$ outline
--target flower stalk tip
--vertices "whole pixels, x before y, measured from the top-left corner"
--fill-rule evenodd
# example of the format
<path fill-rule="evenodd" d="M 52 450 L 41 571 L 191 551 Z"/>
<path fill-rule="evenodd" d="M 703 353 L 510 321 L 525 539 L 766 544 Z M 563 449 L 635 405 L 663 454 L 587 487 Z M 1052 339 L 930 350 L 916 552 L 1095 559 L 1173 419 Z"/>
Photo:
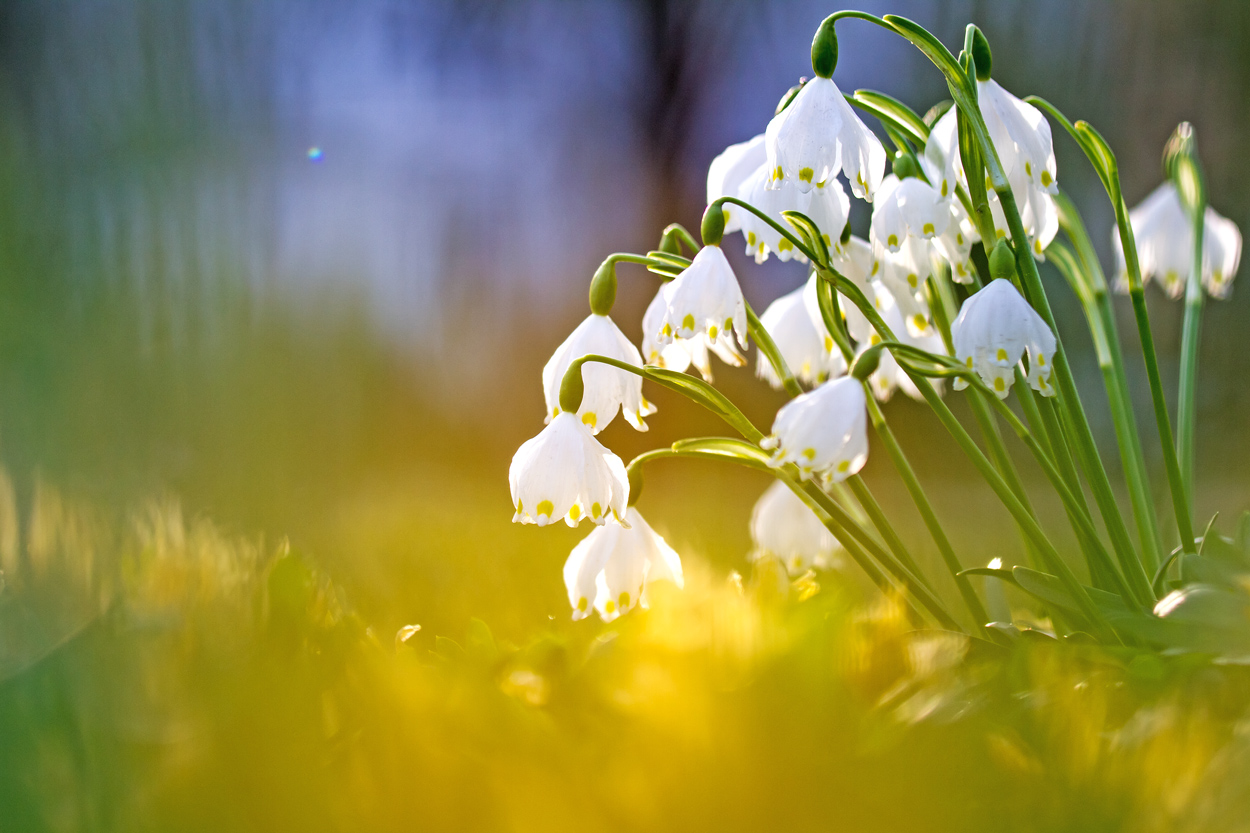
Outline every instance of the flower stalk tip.
<path fill-rule="evenodd" d="M 704 246 L 719 246 L 724 234 L 725 224 L 724 209 L 719 201 L 715 201 L 706 208 L 702 221 L 700 232 Z"/>
<path fill-rule="evenodd" d="M 999 239 L 991 251 L 989 258 L 989 266 L 992 279 L 1005 279 L 1010 281 L 1014 280 L 1016 274 L 1015 267 L 1015 258 L 1010 246 L 1005 239 Z"/>
<path fill-rule="evenodd" d="M 617 288 L 617 280 L 615 270 L 615 262 L 610 258 L 602 263 L 595 273 L 590 284 L 589 297 L 589 302 L 592 313 L 605 316 L 609 314 L 614 304 Z"/>
<path fill-rule="evenodd" d="M 817 30 L 812 42 L 811 57 L 813 70 L 816 76 L 830 79 L 836 67 L 838 56 L 838 44 L 835 29 L 835 16 L 830 16 L 823 21 Z"/>
<path fill-rule="evenodd" d="M 584 394 L 584 381 L 582 375 L 583 362 L 579 359 L 572 362 L 567 369 L 562 379 L 559 391 L 559 404 L 561 411 L 575 414 L 580 410 Z"/>

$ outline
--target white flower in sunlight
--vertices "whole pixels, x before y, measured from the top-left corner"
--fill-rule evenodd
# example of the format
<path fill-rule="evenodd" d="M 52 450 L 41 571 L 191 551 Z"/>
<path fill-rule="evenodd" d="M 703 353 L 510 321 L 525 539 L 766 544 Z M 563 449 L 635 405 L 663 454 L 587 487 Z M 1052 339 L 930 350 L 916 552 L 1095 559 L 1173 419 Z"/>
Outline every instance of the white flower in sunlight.
<path fill-rule="evenodd" d="M 876 306 L 884 322 L 899 342 L 940 355 L 947 355 L 944 343 L 934 327 L 930 327 L 921 334 L 915 335 L 911 332 L 898 305 L 885 289 L 880 289 Z M 911 398 L 918 400 L 924 399 L 912 380 L 898 363 L 890 350 L 881 351 L 877 368 L 869 378 L 869 383 L 877 400 L 885 402 L 890 399 L 895 389 L 900 389 Z M 874 331 L 863 347 L 867 347 L 881 342 L 881 336 Z M 940 394 L 942 389 L 941 379 L 935 379 L 930 381 Z"/>
<path fill-rule="evenodd" d="M 522 444 L 513 457 L 509 472 L 511 495 L 515 509 L 514 522 L 534 523 L 542 527 L 562 517 L 569 526 L 576 526 L 584 517 L 602 525 L 610 517 L 622 524 L 628 496 L 628 481 L 623 461 L 595 439 L 588 426 L 575 415 L 565 412 L 558 415 L 536 436 Z"/>
<path fill-rule="evenodd" d="M 833 179 L 840 171 L 844 172 L 855 196 L 871 201 L 883 178 L 886 159 L 885 151 L 880 141 L 864 124 L 846 101 L 835 83 L 829 78 L 815 77 L 803 85 L 790 104 L 770 121 L 765 133 L 765 142 L 771 182 L 775 188 L 785 180 L 792 180 L 801 192 L 806 193 L 819 183 Z"/>
<path fill-rule="evenodd" d="M 667 307 L 656 338 L 659 344 L 667 344 L 675 338 L 690 339 L 699 334 L 706 335 L 709 345 L 716 345 L 720 339 L 729 340 L 734 334 L 743 348 L 747 347 L 747 320 L 745 303 L 737 278 L 719 246 L 705 246 L 695 256 L 690 266 L 684 269 L 665 292 Z"/>
<path fill-rule="evenodd" d="M 984 382 L 1001 398 L 1005 398 L 1014 381 L 1014 369 L 1027 350 L 1029 361 L 1028 380 L 1033 388 L 1045 396 L 1055 395 L 1050 375 L 1056 344 L 1055 337 L 1044 321 L 1008 280 L 999 277 L 965 301 L 952 327 L 952 335 L 956 357 L 978 373 Z M 954 387 L 959 390 L 968 386 L 966 380 L 956 379 Z"/>
<path fill-rule="evenodd" d="M 991 79 L 978 82 L 978 103 L 992 141 L 1005 170 L 1009 177 L 1014 173 L 1022 174 L 1028 185 L 1052 195 L 1057 194 L 1057 170 L 1050 125 L 1038 109 L 1018 98 Z M 1021 199 L 1013 181 L 1013 190 Z"/>
<path fill-rule="evenodd" d="M 1179 297 L 1184 291 L 1186 277 L 1191 273 L 1193 258 L 1192 224 L 1171 181 L 1162 184 L 1129 213 L 1130 223 L 1134 233 L 1143 282 L 1153 278 L 1161 284 L 1171 297 Z M 1240 260 L 1242 237 L 1237 225 L 1207 206 L 1204 218 L 1202 281 L 1210 295 L 1219 298 L 1227 297 Z M 1127 289 L 1126 267 L 1118 233 L 1113 232 L 1113 247 L 1116 251 L 1121 290 Z"/>
<path fill-rule="evenodd" d="M 1039 260 L 1044 259 L 1044 250 L 1053 241 L 1059 230 L 1058 208 L 1053 196 L 1041 188 L 1027 181 L 1018 168 L 1009 175 L 1009 181 L 1033 256 Z M 1008 227 L 997 192 L 989 191 L 988 201 L 994 223 L 999 237 L 1004 237 Z"/>
<path fill-rule="evenodd" d="M 587 617 L 591 608 L 597 610 L 604 621 L 609 621 L 638 606 L 647 607 L 646 588 L 652 581 L 670 580 L 680 588 L 685 584 L 680 557 L 649 525 L 635 507 L 629 507 L 626 513 L 628 527 L 609 525 L 596 528 L 573 549 L 563 568 L 564 578 L 575 621 Z"/>
<path fill-rule="evenodd" d="M 826 245 L 833 252 L 841 252 L 840 238 L 849 218 L 850 208 L 850 199 L 840 181 L 835 179 L 816 184 L 809 194 L 809 202 L 806 208 L 798 208 L 814 222 L 820 231 Z"/>
<path fill-rule="evenodd" d="M 766 162 L 763 133 L 747 141 L 731 145 L 715 158 L 709 167 L 707 179 L 707 205 L 724 196 L 740 197 L 741 185 Z M 736 206 L 725 204 L 723 208 L 726 220 L 724 234 L 740 230 L 741 216 L 747 212 Z"/>
<path fill-rule="evenodd" d="M 647 364 L 681 372 L 693 365 L 707 382 L 713 380 L 710 357 L 714 353 L 727 364 L 737 367 L 745 364 L 745 358 L 738 350 L 732 339 L 722 338 L 710 345 L 706 334 L 700 333 L 690 339 L 673 338 L 668 344 L 660 344 L 659 335 L 668 306 L 667 295 L 672 286 L 672 281 L 662 285 L 644 314 L 643 325 L 642 353 Z"/>
<path fill-rule="evenodd" d="M 827 569 L 836 565 L 842 547 L 810 508 L 781 481 L 774 481 L 754 505 L 750 522 L 750 531 L 756 558 L 766 556 L 780 559 L 791 575 L 799 575 L 811 568 Z"/>
<path fill-rule="evenodd" d="M 883 181 L 873 205 L 871 233 L 889 252 L 898 252 L 908 237 L 932 239 L 946 232 L 951 219 L 950 204 L 932 186 L 916 177 L 907 177 L 901 180 L 891 173 Z"/>
<path fill-rule="evenodd" d="M 910 330 L 917 334 L 927 333 L 929 312 L 924 293 L 925 281 L 934 274 L 933 265 L 934 246 L 928 241 L 914 237 L 907 237 L 897 252 L 892 252 L 877 241 L 874 234 L 873 239 L 874 254 L 880 264 L 875 279 L 895 300 Z"/>
<path fill-rule="evenodd" d="M 957 200 L 952 200 L 950 204 L 951 220 L 946 231 L 934 241 L 934 246 L 940 257 L 950 265 L 952 278 L 955 282 L 967 284 L 972 282 L 974 270 L 971 260 L 972 245 L 980 239 L 976 228 L 962 204 Z"/>
<path fill-rule="evenodd" d="M 642 377 L 598 362 L 588 362 L 581 367 L 585 393 L 577 416 L 596 434 L 614 419 L 618 411 L 638 430 L 648 430 L 642 419 L 656 410 L 642 395 Z M 573 361 L 588 354 L 604 355 L 641 367 L 642 361 L 639 352 L 609 317 L 591 313 L 560 345 L 544 367 L 542 376 L 547 409 L 547 421 L 559 414 L 559 391 L 566 371 Z"/>
<path fill-rule="evenodd" d="M 791 181 L 783 181 L 779 187 L 769 188 L 767 165 L 762 165 L 740 185 L 738 196 L 764 213 L 784 228 L 794 232 L 793 226 L 782 215 L 782 211 L 798 211 L 809 217 L 819 228 L 826 245 L 833 249 L 838 248 L 838 240 L 849 216 L 850 202 L 840 182 L 836 180 L 819 183 L 809 192 L 803 194 Z M 749 212 L 743 212 L 739 227 L 746 241 L 746 253 L 753 256 L 757 263 L 763 263 L 771 252 L 784 261 L 794 258 L 806 263 L 806 259 L 782 234 L 760 218 Z"/>
<path fill-rule="evenodd" d="M 818 474 L 827 481 L 840 482 L 859 471 L 866 461 L 868 452 L 866 400 L 862 385 L 853 377 L 846 376 L 824 383 L 812 391 L 798 396 L 782 407 L 776 415 L 770 436 L 760 442 L 761 447 L 773 452 L 769 465 L 778 466 L 793 462 L 805 478 Z"/>
<path fill-rule="evenodd" d="M 800 380 L 811 385 L 834 373 L 844 372 L 845 366 L 840 352 L 836 353 L 838 360 L 833 359 L 834 342 L 826 330 L 820 315 L 816 297 L 816 277 L 813 272 L 804 285 L 773 301 L 760 317 L 761 323 L 773 339 L 789 369 Z M 774 388 L 781 389 L 782 383 L 766 356 L 760 351 L 757 364 L 757 376 L 765 380 Z"/>
<path fill-rule="evenodd" d="M 932 127 L 920 160 L 922 168 L 938 193 L 945 198 L 953 197 L 957 186 L 966 182 L 959 153 L 957 115 L 956 108 L 952 106 Z"/>

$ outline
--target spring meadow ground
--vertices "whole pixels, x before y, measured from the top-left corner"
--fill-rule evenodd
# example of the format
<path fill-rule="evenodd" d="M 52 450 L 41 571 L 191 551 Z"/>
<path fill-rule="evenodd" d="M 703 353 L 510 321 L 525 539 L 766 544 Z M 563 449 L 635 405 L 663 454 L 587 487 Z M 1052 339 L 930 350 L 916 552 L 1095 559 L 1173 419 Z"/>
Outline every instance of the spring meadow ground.
<path fill-rule="evenodd" d="M 870 97 L 859 112 L 887 155 L 879 173 L 898 177 L 870 205 L 846 178 L 847 235 L 787 230 L 814 266 L 812 318 L 781 326 L 765 310 L 794 291 L 809 269 L 780 262 L 783 237 L 709 203 L 708 163 L 728 146 L 762 133 L 827 57 L 811 35 L 834 7 L 778 3 L 153 5 L 117 0 L 105 10 L 24 4 L 0 15 L 0 831 L 1243 831 L 1250 819 L 1250 398 L 1243 377 L 1244 276 L 1214 275 L 1208 258 L 1200 338 L 1161 248 L 1139 228 L 1143 313 L 1126 295 L 1081 293 L 1119 272 L 1111 181 L 1123 188 L 1125 213 L 1164 182 L 1205 174 L 1200 204 L 1250 228 L 1250 168 L 1241 141 L 1249 124 L 1245 10 L 1236 4 L 1021 4 L 1017 10 L 964 9 L 959 3 L 907 3 L 868 10 L 900 13 L 931 28 L 965 72 L 966 88 L 883 22 L 839 21 L 841 95 L 864 87 L 897 95 L 915 118 Z M 632 345 L 659 350 L 660 327 L 641 327 L 698 252 L 717 248 L 762 320 L 741 368 L 711 357 L 716 389 L 742 410 L 709 410 L 683 386 L 642 383 L 656 411 L 645 434 L 619 418 L 578 430 L 627 462 L 659 448 L 647 461 L 645 491 L 632 508 L 680 555 L 681 589 L 670 579 L 645 582 L 647 609 L 590 575 L 590 604 L 580 606 L 565 561 L 589 532 L 614 527 L 511 522 L 520 507 L 508 464 L 520 445 L 545 431 L 543 414 L 583 415 L 560 375 L 545 389 L 542 371 L 589 311 L 610 315 Z M 980 24 L 993 49 L 993 79 L 1017 95 L 1037 94 L 1073 120 L 1087 117 L 1116 153 L 1117 170 L 1049 112 L 1059 187 L 1084 219 L 1057 210 L 1050 232 L 1042 193 L 1053 179 L 984 161 L 987 191 L 963 169 L 979 162 L 968 140 L 924 153 L 943 111 L 928 107 L 972 91 L 986 96 L 965 22 Z M 984 344 L 964 368 L 955 313 L 992 277 L 1019 287 L 1010 302 L 1040 307 L 1031 265 L 1052 310 L 1093 447 L 1070 441 L 1072 481 L 1062 462 L 1064 439 L 1081 434 L 1067 390 L 1048 397 L 1055 354 L 1038 329 L 994 369 Z M 873 348 L 895 364 L 864 366 L 867 459 L 832 458 L 808 480 L 773 420 L 798 392 L 822 389 Z M 1016 250 L 978 244 L 955 254 L 909 226 L 906 201 L 894 201 L 906 246 L 934 246 L 914 293 L 892 278 L 854 275 L 850 252 L 858 244 L 889 271 L 888 219 L 877 220 L 892 190 L 934 186 L 946 172 L 961 204 L 934 202 L 984 240 L 997 228 Z M 842 544 L 765 554 L 752 520 L 759 498 L 774 481 L 825 496 L 800 508 L 877 564 L 877 579 Z M 907 392 L 931 378 L 952 416 L 988 454 L 989 473 L 962 451 L 936 410 Z M 921 485 L 942 532 L 935 535 L 882 439 L 889 430 Z M 882 336 L 883 320 L 856 331 L 852 300 L 895 311 L 898 339 Z M 1013 512 L 986 482 L 1014 471 L 1028 512 Z M 1152 384 L 1177 434 L 1195 444 L 1160 445 Z M 686 438 L 714 437 L 715 454 L 680 454 L 671 445 Z M 787 366 L 756 371 L 762 333 Z M 1143 360 L 1140 315 L 1148 314 L 1158 362 Z M 1014 381 L 1003 411 L 994 408 L 993 373 Z M 601 263 L 612 252 L 638 253 L 616 264 L 609 299 Z M 1109 325 L 1126 367 L 1112 366 L 1101 340 Z M 708 333 L 668 321 L 688 346 Z M 790 335 L 817 332 L 810 355 Z M 586 365 L 585 403 L 601 393 Z M 1095 459 L 1105 466 L 1108 494 L 1100 494 Z M 1185 367 L 1201 368 L 1186 399 Z"/>

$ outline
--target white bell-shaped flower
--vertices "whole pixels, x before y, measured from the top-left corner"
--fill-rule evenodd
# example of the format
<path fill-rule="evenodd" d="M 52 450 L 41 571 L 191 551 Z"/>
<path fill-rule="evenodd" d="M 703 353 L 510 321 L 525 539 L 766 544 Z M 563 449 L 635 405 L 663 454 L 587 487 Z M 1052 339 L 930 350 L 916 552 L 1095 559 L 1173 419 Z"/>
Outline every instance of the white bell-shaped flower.
<path fill-rule="evenodd" d="M 599 362 L 588 362 L 582 366 L 584 394 L 578 416 L 596 434 L 612 421 L 619 410 L 628 422 L 638 430 L 648 430 L 642 418 L 656 411 L 642 395 L 642 377 Z M 559 413 L 559 390 L 566 372 L 573 361 L 589 354 L 602 355 L 642 367 L 642 360 L 638 350 L 608 316 L 591 313 L 556 350 L 543 369 L 543 382 L 548 422 Z"/>
<path fill-rule="evenodd" d="M 781 561 L 792 576 L 801 575 L 809 569 L 827 569 L 836 565 L 843 548 L 810 508 L 782 481 L 774 481 L 754 505 L 750 522 L 750 533 L 754 546 L 753 557 L 773 557 Z"/>
<path fill-rule="evenodd" d="M 951 219 L 950 204 L 932 186 L 916 177 L 907 177 L 901 180 L 891 174 L 884 179 L 873 205 L 872 222 L 872 235 L 890 252 L 898 252 L 909 236 L 931 240 L 946 232 Z"/>
<path fill-rule="evenodd" d="M 834 249 L 839 248 L 837 242 L 849 216 L 850 206 L 849 198 L 838 179 L 817 184 L 812 190 L 804 194 L 790 181 L 782 181 L 779 187 L 769 188 L 767 165 L 762 165 L 740 185 L 738 196 L 764 213 L 784 228 L 792 228 L 788 220 L 781 215 L 785 211 L 799 211 L 809 217 L 819 228 L 826 245 Z M 763 263 L 771 252 L 784 262 L 792 257 L 806 263 L 806 258 L 778 231 L 755 215 L 744 211 L 739 226 L 746 241 L 746 253 L 754 257 L 757 263 Z"/>
<path fill-rule="evenodd" d="M 1057 194 L 1057 168 L 1049 122 L 1037 108 L 1023 101 L 1004 89 L 993 78 L 985 81 L 978 81 L 978 104 L 992 141 L 1005 170 L 1009 177 L 1014 173 L 1021 174 L 1029 185 L 1052 195 Z"/>
<path fill-rule="evenodd" d="M 885 324 L 899 342 L 940 355 L 947 355 L 944 343 L 936 328 L 929 326 L 921 335 L 913 334 L 904 319 L 903 313 L 889 292 L 880 288 L 876 305 Z M 890 350 L 886 349 L 880 352 L 877 368 L 869 377 L 869 384 L 877 401 L 887 402 L 897 388 L 913 399 L 923 400 L 923 396 L 910 377 L 898 363 Z M 870 337 L 862 346 L 864 350 L 883 341 L 881 335 L 874 331 Z M 938 392 L 942 393 L 942 380 L 936 379 L 930 381 Z"/>
<path fill-rule="evenodd" d="M 509 472 L 511 495 L 515 509 L 514 522 L 533 523 L 542 526 L 562 518 L 571 526 L 575 526 L 584 518 L 601 525 L 610 517 L 623 524 L 629 488 L 625 467 L 621 459 L 597 441 L 586 424 L 573 413 L 561 412 L 536 436 L 522 444 L 513 457 Z"/>
<path fill-rule="evenodd" d="M 956 108 L 952 106 L 932 127 L 920 162 L 929 180 L 944 199 L 954 197 L 956 187 L 960 184 L 966 184 L 962 163 L 959 153 L 957 115 Z"/>
<path fill-rule="evenodd" d="M 1178 297 L 1184 292 L 1185 280 L 1192 270 L 1193 256 L 1193 234 L 1192 224 L 1173 183 L 1169 181 L 1159 186 L 1128 215 L 1134 234 L 1143 281 L 1153 278 L 1161 284 L 1171 297 Z M 1239 264 L 1242 236 L 1236 224 L 1220 215 L 1208 206 L 1204 216 L 1202 281 L 1210 295 L 1219 298 L 1226 297 Z M 1113 233 L 1113 243 L 1117 256 L 1121 289 L 1127 289 L 1126 267 L 1118 233 Z"/>
<path fill-rule="evenodd" d="M 1039 260 L 1044 259 L 1044 250 L 1053 241 L 1059 230 L 1058 208 L 1053 196 L 1027 179 L 1020 168 L 1009 173 L 1009 181 L 1033 256 Z M 996 192 L 989 190 L 988 201 L 995 227 L 1000 238 L 1006 235 L 1009 227 Z"/>
<path fill-rule="evenodd" d="M 760 317 L 761 323 L 772 338 L 788 368 L 800 380 L 810 385 L 821 381 L 832 373 L 845 371 L 840 351 L 836 362 L 831 353 L 834 343 L 824 326 L 817 304 L 816 291 L 817 278 L 813 272 L 804 285 L 772 302 Z M 760 351 L 757 364 L 757 375 L 776 389 L 782 389 L 782 382 L 766 356 Z"/>
<path fill-rule="evenodd" d="M 820 231 L 825 244 L 832 253 L 841 253 L 840 238 L 849 218 L 850 210 L 850 200 L 839 180 L 833 179 L 816 185 L 809 193 L 809 201 L 806 208 L 798 208 L 814 222 Z"/>
<path fill-rule="evenodd" d="M 700 333 L 689 339 L 674 338 L 668 344 L 662 344 L 659 335 L 668 306 L 667 293 L 671 290 L 672 282 L 667 282 L 662 285 L 645 312 L 643 319 L 642 353 L 646 364 L 681 372 L 693 365 L 707 382 L 714 381 L 710 358 L 713 353 L 727 364 L 737 367 L 745 364 L 745 357 L 739 352 L 732 339 L 722 338 L 710 345 L 706 334 Z"/>
<path fill-rule="evenodd" d="M 1054 335 L 1044 321 L 1020 294 L 1010 281 L 1000 278 L 994 280 L 965 301 L 951 329 L 956 358 L 978 373 L 984 382 L 1001 398 L 1005 398 L 1014 381 L 1014 369 L 1027 350 L 1029 363 L 1028 379 L 1032 387 L 1044 396 L 1053 396 L 1055 391 L 1050 377 L 1056 342 Z M 964 379 L 956 379 L 954 385 L 957 390 L 968 386 Z"/>
<path fill-rule="evenodd" d="M 699 334 L 706 335 L 709 344 L 714 345 L 735 335 L 743 348 L 747 346 L 747 320 L 745 302 L 737 279 L 720 246 L 704 246 L 695 256 L 691 264 L 682 271 L 665 292 L 667 307 L 656 338 L 659 344 L 664 345 L 676 338 L 690 339 Z"/>
<path fill-rule="evenodd" d="M 634 507 L 629 507 L 625 515 L 629 526 L 609 525 L 596 528 L 573 549 L 563 568 L 564 579 L 575 621 L 587 617 L 593 607 L 604 621 L 610 621 L 637 606 L 647 607 L 646 587 L 656 580 L 670 580 L 680 588 L 685 585 L 680 557 L 650 526 Z"/>
<path fill-rule="evenodd" d="M 866 401 L 862 385 L 853 377 L 845 376 L 824 383 L 812 391 L 796 397 L 777 411 L 770 436 L 760 442 L 760 447 L 773 452 L 769 464 L 777 467 L 794 462 L 804 479 L 817 474 L 826 481 L 839 482 L 858 472 L 866 462 L 868 450 Z"/>
<path fill-rule="evenodd" d="M 929 329 L 929 310 L 924 294 L 925 281 L 934 274 L 933 265 L 934 246 L 929 240 L 908 236 L 897 252 L 891 252 L 877 241 L 873 234 L 874 253 L 880 265 L 875 280 L 893 297 L 910 329 L 917 334 L 925 333 Z"/>
<path fill-rule="evenodd" d="M 961 202 L 953 199 L 950 203 L 951 219 L 946 231 L 934 241 L 934 246 L 939 256 L 950 266 L 952 280 L 966 285 L 972 282 L 974 270 L 971 260 L 972 245 L 980 239 L 976 228 Z"/>
<path fill-rule="evenodd" d="M 864 125 L 832 80 L 818 76 L 805 83 L 788 106 L 771 120 L 765 132 L 766 151 L 772 185 L 779 186 L 783 180 L 792 180 L 801 192 L 806 193 L 819 183 L 834 179 L 840 171 L 844 172 L 855 196 L 871 201 L 884 175 L 886 155 L 880 140 Z"/>
<path fill-rule="evenodd" d="M 741 185 L 766 162 L 763 133 L 747 141 L 731 145 L 715 158 L 709 167 L 707 179 L 707 205 L 724 196 L 740 197 Z M 724 234 L 740 230 L 741 215 L 745 213 L 742 208 L 729 204 L 724 204 L 725 222 Z"/>

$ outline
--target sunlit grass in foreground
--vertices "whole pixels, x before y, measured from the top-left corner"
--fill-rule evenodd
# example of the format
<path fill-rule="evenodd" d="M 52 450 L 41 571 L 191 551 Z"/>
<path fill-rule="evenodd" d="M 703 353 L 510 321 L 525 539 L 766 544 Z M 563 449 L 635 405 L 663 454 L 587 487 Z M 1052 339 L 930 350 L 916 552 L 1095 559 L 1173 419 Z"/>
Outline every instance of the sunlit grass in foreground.
<path fill-rule="evenodd" d="M 5 829 L 292 829 L 682 829 L 1029 830 L 1036 829 L 1233 830 L 1245 819 L 1250 759 L 1246 717 L 1250 679 L 1241 667 L 1214 665 L 1200 656 L 1176 657 L 1060 642 L 1033 630 L 1008 650 L 943 631 L 913 631 L 895 601 L 868 599 L 838 572 L 792 580 L 768 561 L 743 580 L 688 557 L 685 591 L 656 584 L 651 608 L 605 625 L 555 623 L 518 645 L 496 639 L 479 619 L 454 633 L 375 631 L 332 580 L 284 544 L 230 535 L 170 502 L 148 504 L 119 521 L 42 484 L 21 523 L 7 477 L 0 488 L 0 551 L 8 584 L 0 597 L 0 797 Z"/>

